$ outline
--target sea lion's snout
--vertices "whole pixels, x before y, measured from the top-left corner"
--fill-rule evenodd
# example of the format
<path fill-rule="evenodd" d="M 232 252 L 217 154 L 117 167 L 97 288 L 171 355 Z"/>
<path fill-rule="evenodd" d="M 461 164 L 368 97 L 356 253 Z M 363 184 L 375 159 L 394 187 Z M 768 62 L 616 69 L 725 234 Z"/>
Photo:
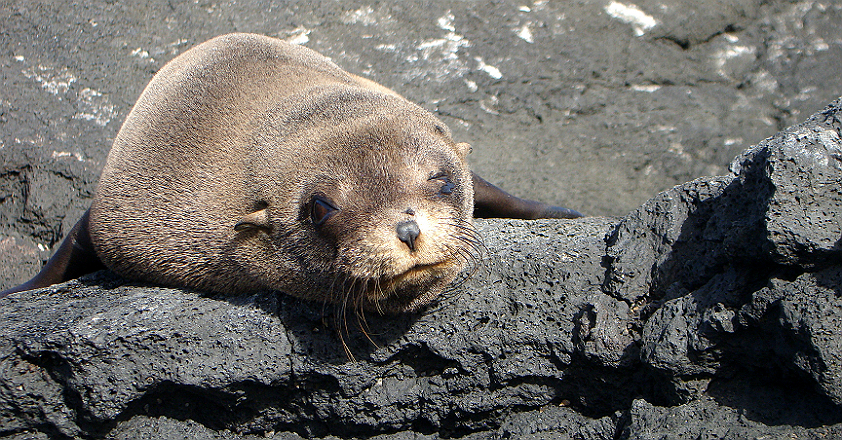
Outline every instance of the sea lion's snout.
<path fill-rule="evenodd" d="M 340 203 L 344 207 L 337 215 L 326 222 L 323 232 L 334 238 L 337 253 L 331 260 L 337 276 L 329 277 L 344 281 L 331 284 L 333 298 L 358 297 L 362 308 L 383 313 L 398 313 L 417 309 L 433 301 L 464 270 L 472 266 L 478 257 L 479 239 L 468 218 L 463 218 L 460 211 L 455 210 L 438 198 L 419 200 L 414 196 L 410 199 L 405 198 L 391 201 L 387 207 L 356 206 Z M 394 208 L 408 205 L 414 206 L 411 210 Z M 342 303 L 337 298 L 328 301 Z"/>
<path fill-rule="evenodd" d="M 421 232 L 416 220 L 409 220 L 400 223 L 396 226 L 396 230 L 398 239 L 407 245 L 411 252 L 415 252 L 416 248 L 415 244 L 417 239 Z"/>

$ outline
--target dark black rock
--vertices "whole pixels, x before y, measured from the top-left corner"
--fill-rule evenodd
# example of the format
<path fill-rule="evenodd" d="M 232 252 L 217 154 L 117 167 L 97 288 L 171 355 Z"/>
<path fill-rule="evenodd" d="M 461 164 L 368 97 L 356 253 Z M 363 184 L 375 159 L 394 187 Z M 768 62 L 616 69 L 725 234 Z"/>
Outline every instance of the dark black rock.
<path fill-rule="evenodd" d="M 815 115 L 806 123 L 789 129 L 739 156 L 732 165 L 732 171 L 746 175 L 749 180 L 753 174 L 760 174 L 765 177 L 772 192 L 769 197 L 766 213 L 766 234 L 777 264 L 813 268 L 842 264 L 842 166 L 842 152 L 840 134 L 842 130 L 842 120 L 836 104 Z M 768 148 L 771 142 L 775 148 Z"/>

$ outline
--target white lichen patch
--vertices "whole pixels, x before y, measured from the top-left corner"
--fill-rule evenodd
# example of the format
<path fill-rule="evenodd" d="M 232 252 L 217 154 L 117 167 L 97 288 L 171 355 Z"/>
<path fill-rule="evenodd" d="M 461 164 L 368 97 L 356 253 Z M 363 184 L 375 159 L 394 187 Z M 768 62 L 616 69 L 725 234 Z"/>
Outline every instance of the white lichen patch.
<path fill-rule="evenodd" d="M 798 93 L 793 98 L 794 100 L 805 101 L 813 98 L 817 91 L 817 87 L 813 86 L 809 86 L 800 89 Z"/>
<path fill-rule="evenodd" d="M 523 40 L 529 43 L 534 43 L 534 39 L 529 24 L 525 24 L 517 31 L 516 35 Z"/>
<path fill-rule="evenodd" d="M 58 69 L 40 64 L 33 68 L 27 68 L 22 71 L 25 77 L 32 79 L 39 83 L 43 89 L 52 94 L 57 96 L 61 94 L 66 94 L 70 88 L 72 84 L 76 82 L 77 78 L 65 67 L 59 68 Z"/>
<path fill-rule="evenodd" d="M 288 43 L 298 45 L 302 45 L 308 43 L 310 40 L 309 36 L 312 30 L 307 29 L 302 26 L 299 26 L 294 29 L 287 31 L 281 31 L 277 33 L 278 37 Z"/>
<path fill-rule="evenodd" d="M 117 114 L 114 105 L 110 104 L 108 98 L 98 91 L 89 88 L 85 88 L 79 93 L 77 104 L 78 111 L 72 118 L 91 121 L 100 126 L 104 126 L 114 118 Z"/>
<path fill-rule="evenodd" d="M 305 44 L 310 41 L 309 36 L 309 31 L 307 32 L 303 32 L 292 37 L 286 40 L 288 43 L 296 45 L 301 45 Z"/>
<path fill-rule="evenodd" d="M 289 37 L 285 41 L 291 44 L 300 45 L 305 44 L 310 41 L 309 35 L 312 31 L 301 27 L 299 32 Z"/>
<path fill-rule="evenodd" d="M 100 126 L 104 126 L 118 115 L 114 105 L 110 104 L 108 97 L 93 89 L 84 88 L 77 93 L 73 85 L 79 81 L 76 76 L 66 67 L 57 68 L 40 64 L 34 67 L 27 67 L 22 70 L 24 76 L 40 84 L 42 88 L 51 94 L 57 96 L 59 100 L 66 100 L 74 103 L 77 111 L 72 118 L 91 121 Z M 25 62 L 24 57 L 20 56 L 18 61 Z"/>
<path fill-rule="evenodd" d="M 732 45 L 721 50 L 714 52 L 713 57 L 714 61 L 718 68 L 720 74 L 725 76 L 724 67 L 732 59 L 744 57 L 755 58 L 755 48 L 741 45 Z"/>
<path fill-rule="evenodd" d="M 442 29 L 451 32 L 455 32 L 455 27 L 453 23 L 456 17 L 449 11 L 443 16 L 437 19 L 437 25 Z"/>
<path fill-rule="evenodd" d="M 138 58 L 143 60 L 147 60 L 151 62 L 154 62 L 154 60 L 150 55 L 148 51 L 142 49 L 142 48 L 139 47 L 130 52 L 130 56 Z"/>
<path fill-rule="evenodd" d="M 398 51 L 398 48 L 396 44 L 390 43 L 388 44 L 381 44 L 377 46 L 376 45 L 376 49 L 381 51 L 394 53 Z"/>
<path fill-rule="evenodd" d="M 462 35 L 457 32 L 456 17 L 448 10 L 444 15 L 435 20 L 437 27 L 446 32 L 443 37 L 424 40 L 415 45 L 415 51 L 406 56 L 406 61 L 414 65 L 404 76 L 409 80 L 413 80 L 417 78 L 427 78 L 440 82 L 461 78 L 473 70 L 483 72 L 495 79 L 501 79 L 503 75 L 498 67 L 487 64 L 482 58 L 471 56 L 467 50 L 472 46 L 471 42 Z M 464 80 L 465 84 L 471 92 L 477 91 L 479 87 L 475 81 Z M 395 47 L 391 45 L 382 45 L 377 48 L 383 51 L 392 51 Z M 531 39 L 531 34 L 523 36 Z"/>
<path fill-rule="evenodd" d="M 343 16 L 342 20 L 344 24 L 361 24 L 365 26 L 374 25 L 377 21 L 374 9 L 370 6 L 365 6 L 353 11 L 346 12 Z"/>
<path fill-rule="evenodd" d="M 647 14 L 634 4 L 623 4 L 612 0 L 604 9 L 607 14 L 625 23 L 632 25 L 636 36 L 643 36 L 649 30 L 655 27 L 658 23 L 655 18 Z"/>
<path fill-rule="evenodd" d="M 67 158 L 74 157 L 77 161 L 82 162 L 84 161 L 84 157 L 81 153 L 75 152 L 75 153 L 63 151 L 59 152 L 60 151 L 53 151 L 51 156 L 53 159 L 62 158 Z"/>
<path fill-rule="evenodd" d="M 459 49 L 470 47 L 470 42 L 460 35 L 453 33 L 449 33 L 444 38 L 422 41 L 416 48 L 420 53 L 420 59 L 427 61 L 433 61 L 440 60 L 445 62 L 442 70 L 456 72 L 464 70 L 463 66 L 459 62 Z"/>
<path fill-rule="evenodd" d="M 493 115 L 499 115 L 498 107 L 499 105 L 499 99 L 495 96 L 491 96 L 487 99 L 484 99 L 479 101 L 480 108 L 486 112 Z"/>
<path fill-rule="evenodd" d="M 714 38 L 707 44 L 712 67 L 721 77 L 738 81 L 742 81 L 753 73 L 757 57 L 757 48 L 742 42 L 738 35 L 726 33 Z"/>
<path fill-rule="evenodd" d="M 478 86 L 476 82 L 469 80 L 465 79 L 465 84 L 467 85 L 468 89 L 471 93 L 478 91 Z"/>
<path fill-rule="evenodd" d="M 186 47 L 190 42 L 186 39 L 179 39 L 167 45 L 165 51 L 172 55 L 176 55 L 180 52 L 182 48 Z"/>
<path fill-rule="evenodd" d="M 409 73 L 413 77 L 426 76 L 431 72 L 434 80 L 443 81 L 449 79 L 463 77 L 469 70 L 467 62 L 460 57 L 460 50 L 471 46 L 470 41 L 455 32 L 453 21 L 455 17 L 449 12 L 437 20 L 437 25 L 448 33 L 442 38 L 425 40 L 416 45 L 416 52 L 407 57 L 407 61 L 420 64 L 419 68 Z"/>
<path fill-rule="evenodd" d="M 826 51 L 830 49 L 830 45 L 823 39 L 819 37 L 818 37 L 812 42 L 812 46 L 815 51 Z"/>
<path fill-rule="evenodd" d="M 769 72 L 765 70 L 760 70 L 750 76 L 750 82 L 757 88 L 762 91 L 767 92 L 773 92 L 779 88 L 779 84 L 775 77 Z"/>
<path fill-rule="evenodd" d="M 656 92 L 656 91 L 660 90 L 661 86 L 659 85 L 650 84 L 646 85 L 632 85 L 631 88 L 634 91 L 652 93 Z"/>
<path fill-rule="evenodd" d="M 495 79 L 501 79 L 503 76 L 500 70 L 493 66 L 486 64 L 480 57 L 476 57 L 475 60 L 478 64 L 478 69 L 486 73 L 491 77 Z"/>
<path fill-rule="evenodd" d="M 374 7 L 367 5 L 352 11 L 348 11 L 343 14 L 341 19 L 344 25 L 356 25 L 366 27 L 373 27 L 379 33 L 389 33 L 387 30 L 398 24 L 388 12 L 388 9 L 381 6 Z M 368 37 L 373 38 L 370 34 Z M 367 37 L 363 35 L 363 38 Z"/>
<path fill-rule="evenodd" d="M 672 142 L 669 147 L 667 151 L 677 157 L 687 162 L 691 162 L 693 158 L 691 155 L 684 150 L 684 146 L 679 142 Z"/>

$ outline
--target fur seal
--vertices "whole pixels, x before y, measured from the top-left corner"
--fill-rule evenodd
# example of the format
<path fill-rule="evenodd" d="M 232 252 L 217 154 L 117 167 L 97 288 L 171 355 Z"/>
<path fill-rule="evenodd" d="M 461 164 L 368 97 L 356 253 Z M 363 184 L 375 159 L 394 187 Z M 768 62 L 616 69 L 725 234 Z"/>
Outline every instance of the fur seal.
<path fill-rule="evenodd" d="M 130 279 L 212 292 L 231 293 L 273 289 L 308 299 L 390 313 L 414 310 L 431 301 L 477 258 L 481 243 L 472 225 L 472 215 L 525 218 L 582 216 L 579 212 L 513 197 L 471 172 L 465 160 L 471 146 L 453 141 L 447 127 L 432 114 L 385 87 L 342 70 L 330 60 L 310 49 L 255 34 L 226 34 L 203 43 L 174 58 L 154 76 L 127 117 L 112 146 L 91 206 L 38 276 L 1 294 L 48 286 L 104 267 Z"/>

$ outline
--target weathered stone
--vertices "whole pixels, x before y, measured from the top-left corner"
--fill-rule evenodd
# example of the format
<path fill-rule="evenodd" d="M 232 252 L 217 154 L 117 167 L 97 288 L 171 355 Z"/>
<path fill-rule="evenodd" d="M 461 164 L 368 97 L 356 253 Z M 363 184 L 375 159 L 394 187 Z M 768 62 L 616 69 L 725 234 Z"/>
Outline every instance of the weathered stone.
<path fill-rule="evenodd" d="M 576 208 L 592 215 L 626 215 L 616 219 L 595 217 L 572 221 L 477 221 L 487 249 L 474 274 L 422 313 L 394 318 L 345 316 L 342 311 L 262 291 L 242 298 L 206 297 L 198 293 L 131 284 L 103 272 L 60 286 L 5 298 L 0 307 L 0 437 L 18 440 L 50 438 L 203 438 L 560 439 L 839 437 L 842 433 L 840 258 L 840 102 L 761 143 L 757 141 L 801 119 L 841 93 L 838 71 L 840 7 L 816 2 L 622 2 L 377 3 L 307 2 L 260 3 L 116 2 L 93 0 L 71 4 L 19 1 L 0 6 L 6 60 L 0 64 L 6 92 L 0 100 L 0 283 L 5 288 L 28 277 L 87 206 L 107 151 L 120 123 L 153 73 L 175 55 L 212 36 L 238 29 L 305 41 L 350 71 L 369 76 L 440 115 L 459 139 L 473 144 L 472 164 L 482 175 L 514 193 Z M 758 144 L 734 160 L 727 176 L 727 162 L 750 144 Z"/>

